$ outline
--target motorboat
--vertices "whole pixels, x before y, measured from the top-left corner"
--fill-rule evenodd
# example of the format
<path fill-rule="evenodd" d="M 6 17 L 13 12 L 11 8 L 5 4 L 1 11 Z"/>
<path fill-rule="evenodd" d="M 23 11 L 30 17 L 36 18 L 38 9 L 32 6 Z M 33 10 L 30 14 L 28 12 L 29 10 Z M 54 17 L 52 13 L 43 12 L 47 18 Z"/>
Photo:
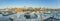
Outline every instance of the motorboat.
<path fill-rule="evenodd" d="M 55 17 L 50 17 L 44 20 L 42 21 L 60 21 L 60 19 L 54 18 Z"/>
<path fill-rule="evenodd" d="M 36 14 L 32 14 L 26 13 L 28 14 L 16 14 L 9 17 L 11 18 L 8 18 L 12 21 L 15 21 L 19 19 L 23 19 L 21 20 L 26 19 L 24 20 L 31 19 L 37 19 L 38 17 L 38 15 Z"/>
<path fill-rule="evenodd" d="M 51 11 L 44 11 L 44 14 L 51 14 Z"/>
<path fill-rule="evenodd" d="M 2 15 L 5 16 L 11 15 L 16 13 L 16 12 L 8 10 L 9 11 L 2 11 Z"/>

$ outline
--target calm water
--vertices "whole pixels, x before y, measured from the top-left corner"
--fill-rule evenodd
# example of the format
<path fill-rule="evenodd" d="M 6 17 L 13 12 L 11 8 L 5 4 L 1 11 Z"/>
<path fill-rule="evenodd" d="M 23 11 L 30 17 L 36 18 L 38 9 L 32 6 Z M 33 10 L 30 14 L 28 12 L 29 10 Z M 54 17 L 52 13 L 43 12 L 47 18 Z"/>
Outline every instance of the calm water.
<path fill-rule="evenodd" d="M 2 14 L 0 14 L 0 21 L 10 21 L 9 18 L 9 17 L 13 16 L 16 17 L 15 21 L 19 21 L 20 20 L 21 21 L 42 21 L 44 19 L 48 18 L 52 16 L 54 16 L 54 18 L 59 19 L 60 19 L 60 11 L 53 11 L 53 13 L 51 14 L 36 14 L 40 17 L 36 19 L 26 19 L 22 18 L 23 16 L 24 15 L 19 13 L 8 16 L 2 16 Z M 20 19 L 18 18 L 20 15 Z M 54 20 L 56 21 L 57 21 L 59 20 Z M 47 20 L 50 21 L 51 21 L 51 20 Z M 22 19 L 23 19 L 24 20 L 22 20 Z M 19 19 L 19 20 L 18 20 L 18 19 Z M 52 20 L 52 21 L 53 21 L 53 20 Z"/>

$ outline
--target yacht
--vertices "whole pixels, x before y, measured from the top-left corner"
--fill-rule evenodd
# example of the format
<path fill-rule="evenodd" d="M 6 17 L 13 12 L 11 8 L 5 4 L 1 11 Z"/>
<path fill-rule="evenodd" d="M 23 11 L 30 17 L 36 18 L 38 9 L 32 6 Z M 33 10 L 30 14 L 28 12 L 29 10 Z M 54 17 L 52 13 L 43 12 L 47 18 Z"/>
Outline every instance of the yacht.
<path fill-rule="evenodd" d="M 54 18 L 55 17 L 50 17 L 44 20 L 42 21 L 60 21 L 60 19 Z"/>
<path fill-rule="evenodd" d="M 29 19 L 31 20 L 31 19 L 37 19 L 38 18 L 38 15 L 37 14 L 30 14 L 30 13 L 26 13 L 26 14 L 16 14 L 16 15 L 12 15 L 12 16 L 10 16 L 10 18 L 9 18 L 11 21 L 16 21 L 17 20 L 19 21 L 20 20 L 22 19 L 22 21 L 23 21 L 23 18 L 24 20 L 28 20 Z M 19 19 L 19 20 L 18 19 Z"/>
<path fill-rule="evenodd" d="M 16 12 L 8 10 L 6 11 L 7 10 L 3 10 L 2 13 L 3 16 L 6 16 L 11 15 L 16 13 Z"/>
<path fill-rule="evenodd" d="M 44 14 L 51 14 L 51 11 L 44 11 Z"/>

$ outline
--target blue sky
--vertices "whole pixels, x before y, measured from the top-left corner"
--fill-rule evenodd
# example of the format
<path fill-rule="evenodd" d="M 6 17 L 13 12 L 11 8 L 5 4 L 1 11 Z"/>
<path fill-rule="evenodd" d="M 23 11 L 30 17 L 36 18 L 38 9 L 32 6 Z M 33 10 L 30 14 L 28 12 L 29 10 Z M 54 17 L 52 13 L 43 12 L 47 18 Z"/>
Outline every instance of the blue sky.
<path fill-rule="evenodd" d="M 43 7 L 48 8 L 60 8 L 60 0 L 0 0 L 0 8 L 4 8 L 9 7 L 9 8 L 16 7 L 21 7 L 28 6 L 26 7 L 30 6 L 34 8 L 38 7 L 42 7 L 45 8 Z"/>

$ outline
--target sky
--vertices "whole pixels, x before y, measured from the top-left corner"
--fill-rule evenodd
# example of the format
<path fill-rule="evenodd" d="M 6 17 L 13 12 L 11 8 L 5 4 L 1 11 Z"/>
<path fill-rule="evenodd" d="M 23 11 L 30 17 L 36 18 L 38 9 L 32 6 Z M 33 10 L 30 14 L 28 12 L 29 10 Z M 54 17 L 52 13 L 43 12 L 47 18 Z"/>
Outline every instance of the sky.
<path fill-rule="evenodd" d="M 25 7 L 23 6 L 29 7 L 38 8 L 42 7 L 40 8 L 60 8 L 60 0 L 0 0 L 0 8 L 8 8 L 6 7 L 10 8 L 19 7 Z"/>

